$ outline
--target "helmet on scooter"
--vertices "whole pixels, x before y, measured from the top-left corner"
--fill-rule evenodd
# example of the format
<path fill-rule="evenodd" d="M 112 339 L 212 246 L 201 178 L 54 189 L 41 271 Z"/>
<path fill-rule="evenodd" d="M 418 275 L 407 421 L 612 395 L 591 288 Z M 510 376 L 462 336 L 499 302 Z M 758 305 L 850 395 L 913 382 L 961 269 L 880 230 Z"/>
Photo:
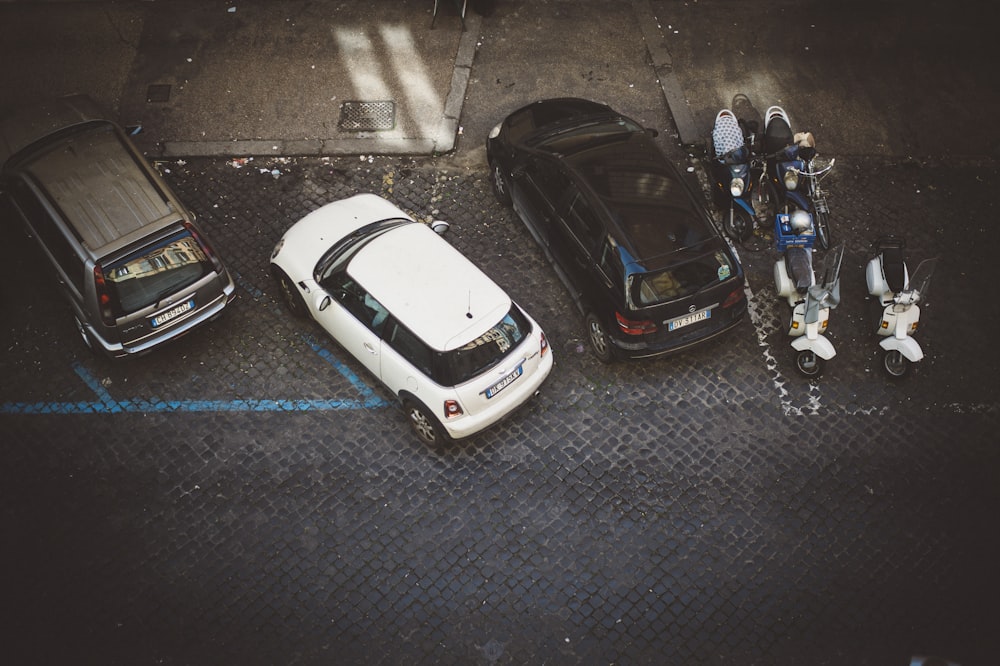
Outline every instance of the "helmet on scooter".
<path fill-rule="evenodd" d="M 792 231 L 796 234 L 800 234 L 809 231 L 812 225 L 811 216 L 805 211 L 801 210 L 797 210 L 792 213 L 790 220 L 790 224 Z"/>

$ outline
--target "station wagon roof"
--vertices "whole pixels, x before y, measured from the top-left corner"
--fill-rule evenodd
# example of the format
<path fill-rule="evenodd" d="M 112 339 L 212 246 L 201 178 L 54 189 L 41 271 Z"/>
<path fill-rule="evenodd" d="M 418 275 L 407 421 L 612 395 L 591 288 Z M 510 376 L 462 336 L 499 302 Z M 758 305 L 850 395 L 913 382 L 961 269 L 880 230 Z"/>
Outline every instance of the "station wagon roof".
<path fill-rule="evenodd" d="M 82 243 L 98 257 L 125 245 L 134 240 L 130 235 L 148 233 L 148 225 L 162 220 L 164 226 L 180 219 L 179 213 L 153 183 L 121 142 L 114 126 L 109 123 L 98 122 L 81 128 L 80 132 L 63 137 L 47 152 L 40 154 L 24 167 L 45 187 L 49 195 L 75 230 Z"/>
<path fill-rule="evenodd" d="M 0 165 L 4 165 L 11 156 L 35 142 L 63 129 L 105 118 L 104 113 L 94 101 L 85 95 L 72 95 L 60 98 L 47 100 L 38 104 L 19 107 L 6 112 L 0 120 Z"/>
<path fill-rule="evenodd" d="M 348 272 L 401 322 L 431 347 L 440 351 L 455 349 L 483 334 L 503 318 L 511 308 L 511 299 L 502 289 L 468 259 L 426 225 L 412 222 L 393 229 L 374 239 L 352 259 L 348 266 Z"/>

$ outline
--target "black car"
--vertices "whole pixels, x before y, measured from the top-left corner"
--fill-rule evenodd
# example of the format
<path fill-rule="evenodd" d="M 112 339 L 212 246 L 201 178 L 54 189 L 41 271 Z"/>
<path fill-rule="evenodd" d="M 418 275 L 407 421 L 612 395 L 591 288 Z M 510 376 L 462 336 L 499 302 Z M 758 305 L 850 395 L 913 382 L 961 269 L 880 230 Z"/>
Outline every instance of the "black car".
<path fill-rule="evenodd" d="M 605 105 L 573 97 L 536 102 L 512 113 L 491 131 L 486 146 L 495 194 L 502 204 L 513 207 L 552 263 L 584 316 L 593 350 L 603 362 L 619 356 L 637 358 L 675 352 L 730 330 L 747 315 L 743 269 L 694 190 L 654 144 L 655 134 Z"/>

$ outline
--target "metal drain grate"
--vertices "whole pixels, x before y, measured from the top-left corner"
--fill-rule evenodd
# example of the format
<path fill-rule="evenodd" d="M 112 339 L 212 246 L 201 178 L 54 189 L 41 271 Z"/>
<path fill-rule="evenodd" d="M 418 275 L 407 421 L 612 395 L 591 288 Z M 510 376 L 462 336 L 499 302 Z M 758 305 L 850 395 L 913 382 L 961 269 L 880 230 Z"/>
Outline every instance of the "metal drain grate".
<path fill-rule="evenodd" d="M 379 101 L 371 102 L 352 101 L 343 103 L 338 127 L 345 131 L 375 131 L 392 130 L 395 126 L 395 103 L 391 101 Z"/>
<path fill-rule="evenodd" d="M 147 103 L 160 103 L 167 102 L 169 99 L 171 91 L 171 85 L 167 84 L 155 84 L 147 86 Z"/>

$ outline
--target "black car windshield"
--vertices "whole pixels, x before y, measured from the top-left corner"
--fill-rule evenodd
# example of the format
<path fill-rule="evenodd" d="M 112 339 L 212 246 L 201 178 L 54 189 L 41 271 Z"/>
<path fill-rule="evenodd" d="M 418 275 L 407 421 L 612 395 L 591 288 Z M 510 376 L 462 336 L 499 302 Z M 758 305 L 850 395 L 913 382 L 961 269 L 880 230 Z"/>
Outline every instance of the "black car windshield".
<path fill-rule="evenodd" d="M 531 326 L 528 320 L 517 305 L 513 305 L 507 315 L 483 334 L 459 348 L 443 353 L 440 366 L 442 384 L 454 386 L 465 382 L 500 364 L 530 334 Z"/>
<path fill-rule="evenodd" d="M 701 255 L 686 262 L 663 270 L 634 274 L 629 277 L 629 298 L 636 307 L 647 307 L 664 303 L 695 294 L 727 279 L 736 274 L 730 254 L 721 249 Z"/>
<path fill-rule="evenodd" d="M 555 130 L 541 136 L 538 140 L 538 147 L 562 155 L 568 155 L 600 145 L 627 140 L 636 132 L 641 132 L 642 128 L 624 118 L 620 118 L 610 121 L 603 117 L 568 128 Z"/>
<path fill-rule="evenodd" d="M 101 268 L 112 297 L 112 310 L 116 316 L 123 316 L 148 306 L 196 281 L 214 269 L 204 250 L 188 230 L 183 230 L 153 245 L 144 247 L 140 250 Z"/>

